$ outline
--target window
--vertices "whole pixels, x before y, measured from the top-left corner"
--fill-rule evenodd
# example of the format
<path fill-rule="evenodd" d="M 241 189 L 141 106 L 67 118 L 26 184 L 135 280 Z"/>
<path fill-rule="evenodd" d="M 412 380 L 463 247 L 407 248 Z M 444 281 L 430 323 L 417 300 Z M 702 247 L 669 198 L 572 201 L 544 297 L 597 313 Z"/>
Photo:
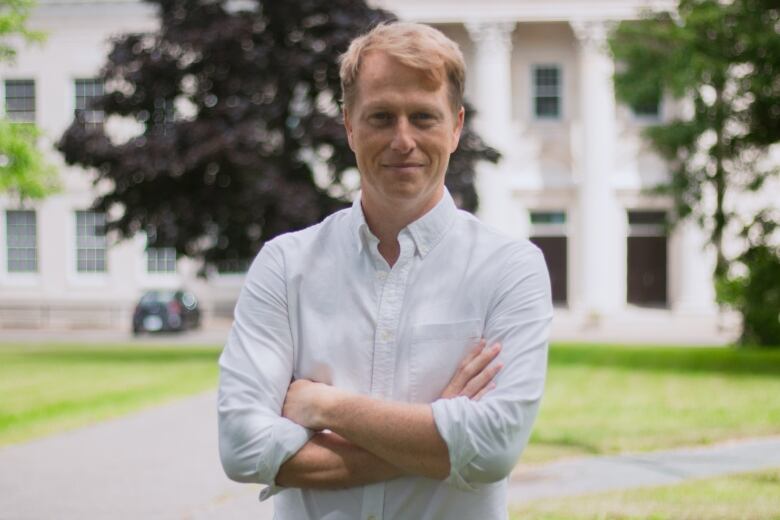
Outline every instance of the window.
<path fill-rule="evenodd" d="M 660 119 L 660 99 L 658 99 L 645 103 L 639 103 L 632 105 L 631 109 L 635 117 L 641 119 Z"/>
<path fill-rule="evenodd" d="M 99 273 L 106 272 L 106 248 L 105 225 L 105 215 L 101 213 L 88 211 L 76 211 L 76 242 L 77 249 L 76 261 L 77 273 Z"/>
<path fill-rule="evenodd" d="M 565 224 L 566 220 L 566 216 L 565 212 L 556 212 L 531 212 L 531 223 L 535 225 L 554 225 Z"/>
<path fill-rule="evenodd" d="M 544 119 L 558 119 L 561 115 L 561 68 L 557 65 L 536 65 L 533 69 L 533 85 L 534 113 L 537 118 Z"/>
<path fill-rule="evenodd" d="M 664 307 L 668 306 L 667 293 L 667 248 L 666 213 L 662 211 L 628 211 L 629 235 L 627 239 L 627 301 L 632 304 L 644 306 L 659 307 Z"/>
<path fill-rule="evenodd" d="M 156 248 L 147 248 L 147 272 L 159 274 L 166 273 L 176 273 L 176 250 L 172 247 L 160 247 Z"/>
<path fill-rule="evenodd" d="M 567 303 L 567 275 L 568 263 L 567 252 L 566 213 L 561 211 L 540 211 L 531 213 L 530 218 L 532 226 L 532 235 L 529 240 L 540 248 L 545 258 L 551 282 L 553 304 L 564 307 Z"/>
<path fill-rule="evenodd" d="M 35 107 L 36 101 L 34 80 L 5 80 L 5 89 L 6 115 L 11 121 L 35 123 Z"/>
<path fill-rule="evenodd" d="M 35 211 L 27 210 L 8 210 L 6 215 L 7 259 L 7 272 L 12 273 L 26 273 L 37 272 L 37 236 L 36 215 Z"/>
<path fill-rule="evenodd" d="M 224 275 L 245 274 L 248 270 L 252 260 L 244 259 L 224 259 L 216 262 L 217 270 L 219 274 Z"/>
<path fill-rule="evenodd" d="M 641 96 L 632 103 L 630 107 L 635 118 L 642 120 L 656 120 L 660 118 L 661 113 L 661 109 L 662 96 L 660 87 L 654 88 L 641 92 Z"/>
<path fill-rule="evenodd" d="M 93 109 L 92 104 L 94 99 L 103 95 L 104 90 L 102 81 L 97 79 L 77 79 L 75 82 L 75 109 L 76 117 L 82 121 L 86 128 L 98 129 L 102 126 L 104 119 L 104 111 Z"/>

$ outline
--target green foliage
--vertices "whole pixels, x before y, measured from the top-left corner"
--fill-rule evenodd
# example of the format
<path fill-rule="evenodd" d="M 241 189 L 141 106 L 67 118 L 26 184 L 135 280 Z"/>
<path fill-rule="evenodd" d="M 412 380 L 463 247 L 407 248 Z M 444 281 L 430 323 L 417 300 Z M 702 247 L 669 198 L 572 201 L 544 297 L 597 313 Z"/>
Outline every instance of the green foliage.
<path fill-rule="evenodd" d="M 0 118 L 0 193 L 7 192 L 15 193 L 21 198 L 41 198 L 57 189 L 56 171 L 46 163 L 41 153 L 36 147 L 35 139 L 40 135 L 35 126 L 29 123 L 13 123 L 4 118 Z M 35 4 L 34 0 L 1 0 L 0 5 L 0 62 L 13 62 L 17 52 L 13 40 L 21 40 L 27 43 L 42 43 L 46 38 L 42 32 L 30 30 L 26 26 L 27 20 Z"/>
<path fill-rule="evenodd" d="M 780 34 L 780 7 L 776 0 L 680 0 L 676 13 L 647 12 L 638 20 L 620 22 L 610 37 L 610 47 L 618 64 L 615 80 L 616 96 L 633 107 L 648 103 L 660 92 L 689 106 L 683 116 L 648 127 L 644 135 L 669 163 L 670 180 L 656 190 L 670 195 L 676 206 L 676 220 L 693 217 L 706 231 L 717 254 L 715 273 L 718 291 L 723 299 L 743 314 L 746 330 L 756 328 L 749 321 L 758 316 L 747 307 L 763 305 L 766 295 L 757 301 L 750 301 L 759 293 L 740 293 L 748 290 L 750 276 L 741 281 L 732 278 L 737 263 L 746 268 L 767 269 L 767 263 L 758 261 L 755 253 L 747 253 L 755 245 L 744 239 L 745 254 L 727 257 L 724 241 L 736 237 L 730 232 L 755 219 L 736 209 L 739 196 L 762 189 L 767 179 L 778 175 L 778 169 L 768 160 L 768 145 L 780 141 Z M 746 340 L 778 343 L 778 338 L 751 335 Z M 765 233 L 768 245 L 777 238 Z M 755 325 L 763 331 L 766 325 Z"/>
<path fill-rule="evenodd" d="M 778 228 L 777 217 L 768 218 L 767 213 L 760 213 L 751 225 L 745 227 L 744 238 L 751 244 L 734 262 L 741 264 L 744 274 L 719 277 L 716 284 L 717 293 L 720 301 L 743 312 L 744 324 L 741 340 L 743 344 L 780 347 L 780 248 L 767 245 L 768 238 Z"/>
<path fill-rule="evenodd" d="M 8 42 L 9 38 L 19 37 L 27 43 L 42 43 L 45 39 L 45 34 L 39 31 L 35 31 L 31 30 L 26 27 L 27 20 L 31 12 L 35 5 L 35 0 L 2 0 L 0 3 L 0 62 L 12 62 L 16 56 L 16 49 L 13 43 Z"/>
<path fill-rule="evenodd" d="M 253 257 L 264 242 L 282 233 L 310 226 L 348 203 L 355 190 L 355 158 L 347 142 L 337 101 L 340 97 L 338 58 L 352 39 L 378 23 L 394 19 L 392 14 L 369 6 L 364 0 L 255 0 L 239 3 L 222 0 L 149 0 L 159 10 L 160 30 L 146 34 L 126 34 L 116 38 L 103 71 L 105 85 L 117 85 L 96 102 L 107 116 L 133 117 L 144 130 L 125 143 L 115 143 L 101 130 L 88 129 L 76 119 L 58 143 L 67 162 L 92 169 L 98 180 L 107 180 L 113 188 L 95 200 L 95 207 L 104 211 L 115 206 L 123 208 L 121 216 L 107 225 L 125 238 L 144 230 L 152 246 L 164 245 L 209 264 Z M 480 160 L 498 161 L 498 152 L 486 145 L 471 127 L 469 116 L 457 150 L 450 160 L 446 182 L 456 201 L 465 209 L 475 210 L 474 165 Z M 189 107 L 189 115 L 176 112 L 180 106 Z"/>
<path fill-rule="evenodd" d="M 54 168 L 45 162 L 41 153 L 36 147 L 36 139 L 40 132 L 32 125 L 24 123 L 14 123 L 4 119 L 0 119 L 0 192 L 13 192 L 24 198 L 41 198 L 54 191 L 58 188 L 56 172 Z"/>

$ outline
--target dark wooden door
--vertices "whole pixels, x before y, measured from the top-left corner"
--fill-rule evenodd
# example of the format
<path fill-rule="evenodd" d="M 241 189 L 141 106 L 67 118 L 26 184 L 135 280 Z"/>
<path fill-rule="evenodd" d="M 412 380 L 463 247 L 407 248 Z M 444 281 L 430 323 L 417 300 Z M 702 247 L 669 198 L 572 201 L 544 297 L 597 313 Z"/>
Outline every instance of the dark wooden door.
<path fill-rule="evenodd" d="M 564 236 L 545 236 L 543 237 L 531 237 L 530 240 L 541 249 L 544 255 L 550 276 L 552 289 L 552 298 L 554 305 L 567 306 L 567 238 Z"/>
<path fill-rule="evenodd" d="M 627 246 L 627 264 L 628 268 L 627 283 L 627 301 L 633 304 L 649 306 L 667 306 L 667 238 L 663 236 L 629 236 Z"/>

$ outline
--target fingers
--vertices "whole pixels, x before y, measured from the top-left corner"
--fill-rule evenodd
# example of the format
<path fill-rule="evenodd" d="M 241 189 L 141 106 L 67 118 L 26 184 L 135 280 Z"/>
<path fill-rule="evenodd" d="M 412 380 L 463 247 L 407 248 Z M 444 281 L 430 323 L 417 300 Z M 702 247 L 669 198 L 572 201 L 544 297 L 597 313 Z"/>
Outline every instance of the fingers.
<path fill-rule="evenodd" d="M 482 339 L 467 355 L 461 362 L 456 373 L 450 381 L 441 396 L 443 398 L 449 398 L 462 395 L 472 398 L 478 393 L 494 378 L 501 366 L 497 365 L 490 365 L 501 351 L 501 345 L 497 343 L 486 349 L 486 340 Z"/>
<path fill-rule="evenodd" d="M 481 399 L 486 393 L 496 388 L 496 383 L 492 381 L 489 383 L 484 387 L 473 397 L 470 399 L 477 401 Z"/>
<path fill-rule="evenodd" d="M 468 362 L 468 363 L 462 372 L 464 377 L 463 384 L 464 389 L 468 383 L 486 369 L 491 362 L 497 357 L 501 350 L 501 346 L 498 342 L 487 348 L 482 348 L 481 352 Z M 485 342 L 484 340 L 480 343 L 484 346 Z"/>
<path fill-rule="evenodd" d="M 459 394 L 472 398 L 476 397 L 480 392 L 493 382 L 493 380 L 498 373 L 503 368 L 503 364 L 499 363 L 496 363 L 486 367 L 470 380 Z"/>

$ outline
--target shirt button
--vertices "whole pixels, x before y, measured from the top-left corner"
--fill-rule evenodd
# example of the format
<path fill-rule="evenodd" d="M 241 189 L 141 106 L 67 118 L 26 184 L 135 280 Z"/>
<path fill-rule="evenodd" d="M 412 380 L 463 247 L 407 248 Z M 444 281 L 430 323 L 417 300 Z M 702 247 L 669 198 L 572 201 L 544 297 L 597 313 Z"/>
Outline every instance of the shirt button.
<path fill-rule="evenodd" d="M 393 336 L 391 332 L 387 330 L 383 330 L 380 335 L 381 340 L 384 341 L 388 341 L 393 338 L 391 337 Z"/>
<path fill-rule="evenodd" d="M 379 280 L 383 280 L 386 279 L 387 275 L 388 274 L 384 271 L 380 271 L 377 273 L 377 277 Z"/>
<path fill-rule="evenodd" d="M 369 515 L 367 518 L 367 520 L 376 520 L 376 516 L 372 515 Z"/>

